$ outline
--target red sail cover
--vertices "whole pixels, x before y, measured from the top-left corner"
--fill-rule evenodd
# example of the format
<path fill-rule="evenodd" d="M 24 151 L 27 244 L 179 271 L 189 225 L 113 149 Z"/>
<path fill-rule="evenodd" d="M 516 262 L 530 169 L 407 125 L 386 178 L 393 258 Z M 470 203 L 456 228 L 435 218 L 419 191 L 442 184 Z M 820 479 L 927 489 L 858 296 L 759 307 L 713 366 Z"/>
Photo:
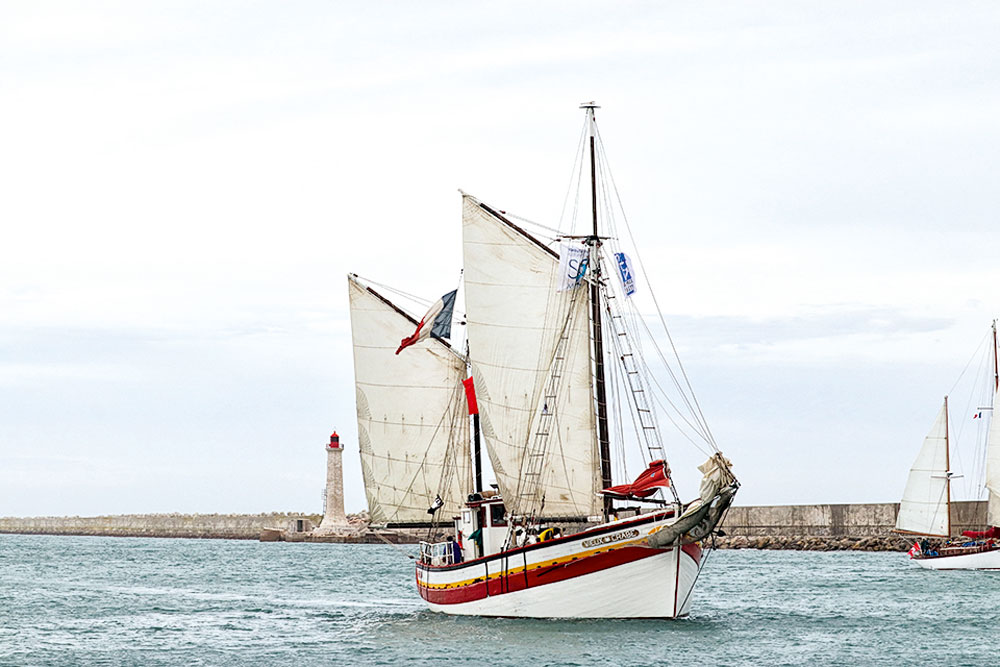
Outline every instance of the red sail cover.
<path fill-rule="evenodd" d="M 645 498 L 654 494 L 658 488 L 668 488 L 670 484 L 665 462 L 664 460 L 657 460 L 652 462 L 646 470 L 638 476 L 633 483 L 615 486 L 602 490 L 604 494 L 626 498 Z"/>
<path fill-rule="evenodd" d="M 963 536 L 975 539 L 995 539 L 1000 538 L 1000 528 L 996 527 L 991 527 L 985 531 L 963 531 Z"/>

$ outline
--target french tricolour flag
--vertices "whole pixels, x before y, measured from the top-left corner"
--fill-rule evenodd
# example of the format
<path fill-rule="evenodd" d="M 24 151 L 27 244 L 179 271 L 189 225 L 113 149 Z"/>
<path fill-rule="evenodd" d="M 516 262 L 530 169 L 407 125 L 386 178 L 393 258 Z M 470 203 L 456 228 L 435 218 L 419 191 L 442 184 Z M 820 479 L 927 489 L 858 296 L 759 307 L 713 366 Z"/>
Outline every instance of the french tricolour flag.
<path fill-rule="evenodd" d="M 457 289 L 444 295 L 432 305 L 420 322 L 412 335 L 401 340 L 401 344 L 396 351 L 397 356 L 405 348 L 429 337 L 440 338 L 449 338 L 450 334 L 452 317 Z"/>

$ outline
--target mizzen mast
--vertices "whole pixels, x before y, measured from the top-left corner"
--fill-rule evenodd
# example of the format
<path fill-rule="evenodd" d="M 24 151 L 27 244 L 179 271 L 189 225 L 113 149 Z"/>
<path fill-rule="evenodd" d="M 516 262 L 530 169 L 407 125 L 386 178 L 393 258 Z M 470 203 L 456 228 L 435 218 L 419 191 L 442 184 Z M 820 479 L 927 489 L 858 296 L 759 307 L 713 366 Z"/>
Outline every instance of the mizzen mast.
<path fill-rule="evenodd" d="M 587 242 L 590 247 L 590 263 L 593 273 L 591 284 L 592 334 L 595 369 L 595 387 L 597 410 L 598 436 L 602 484 L 602 488 L 612 487 L 611 463 L 604 362 L 600 296 L 601 267 L 599 255 L 601 244 L 598 225 L 595 134 L 596 130 L 595 109 L 600 107 L 593 102 L 580 104 L 580 108 L 585 109 L 588 117 L 589 145 L 591 164 L 591 197 L 593 220 L 593 231 Z M 613 500 L 610 496 L 604 496 L 604 509 L 605 519 L 611 514 Z"/>

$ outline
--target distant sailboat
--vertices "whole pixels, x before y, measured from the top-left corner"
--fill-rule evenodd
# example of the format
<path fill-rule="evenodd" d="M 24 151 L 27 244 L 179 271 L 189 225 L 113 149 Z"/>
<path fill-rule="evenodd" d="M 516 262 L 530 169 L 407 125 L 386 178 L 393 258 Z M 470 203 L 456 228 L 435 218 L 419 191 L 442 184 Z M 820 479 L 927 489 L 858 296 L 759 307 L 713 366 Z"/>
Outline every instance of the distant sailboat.
<path fill-rule="evenodd" d="M 349 278 L 362 462 L 373 522 L 391 526 L 437 526 L 453 517 L 454 540 L 422 544 L 416 567 L 417 589 L 432 610 L 461 615 L 580 618 L 639 617 L 676 618 L 689 613 L 691 594 L 703 564 L 703 540 L 711 541 L 739 486 L 689 392 L 678 403 L 691 414 L 667 417 L 686 423 L 703 441 L 709 458 L 699 469 L 703 475 L 698 499 L 681 504 L 666 461 L 656 414 L 663 409 L 637 340 L 642 317 L 622 302 L 634 291 L 629 257 L 603 250 L 610 237 L 599 235 L 595 108 L 585 103 L 591 181 L 592 229 L 582 236 L 563 235 L 559 253 L 491 206 L 463 193 L 464 292 L 467 315 L 467 351 L 458 354 L 444 339 L 420 334 L 441 323 L 433 307 L 420 323 L 354 275 Z M 613 485 L 612 441 L 618 443 L 627 423 L 635 430 L 631 444 L 641 450 L 646 470 L 633 482 Z M 496 481 L 495 489 L 483 489 L 479 440 L 483 440 Z M 680 392 L 690 391 L 686 375 L 672 376 Z"/>
<path fill-rule="evenodd" d="M 944 403 L 927 436 L 910 471 L 900 504 L 895 532 L 921 537 L 951 539 L 951 482 L 955 475 L 950 469 L 950 453 L 948 400 L 945 396 Z M 949 544 L 931 549 L 927 540 L 917 541 L 909 553 L 914 562 L 926 569 L 1000 569 L 1000 543 L 993 540 L 1000 537 L 1000 509 L 1000 419 L 996 418 L 1000 396 L 997 390 L 997 344 L 996 325 L 994 321 L 992 355 L 993 367 L 992 390 L 993 396 L 990 427 L 988 431 L 986 449 L 986 486 L 989 496 L 987 508 L 987 528 L 982 531 L 966 531 L 963 535 L 969 539 L 954 545 Z"/>

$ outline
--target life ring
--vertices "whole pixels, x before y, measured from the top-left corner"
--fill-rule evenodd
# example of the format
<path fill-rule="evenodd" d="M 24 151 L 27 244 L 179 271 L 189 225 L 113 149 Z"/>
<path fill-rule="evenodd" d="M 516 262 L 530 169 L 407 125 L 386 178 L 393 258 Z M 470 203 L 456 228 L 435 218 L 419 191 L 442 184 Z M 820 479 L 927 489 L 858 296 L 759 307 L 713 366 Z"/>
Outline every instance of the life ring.
<path fill-rule="evenodd" d="M 553 538 L 554 536 L 554 528 L 550 527 L 551 528 L 547 528 L 540 533 L 538 537 L 539 542 L 543 542 Z"/>

